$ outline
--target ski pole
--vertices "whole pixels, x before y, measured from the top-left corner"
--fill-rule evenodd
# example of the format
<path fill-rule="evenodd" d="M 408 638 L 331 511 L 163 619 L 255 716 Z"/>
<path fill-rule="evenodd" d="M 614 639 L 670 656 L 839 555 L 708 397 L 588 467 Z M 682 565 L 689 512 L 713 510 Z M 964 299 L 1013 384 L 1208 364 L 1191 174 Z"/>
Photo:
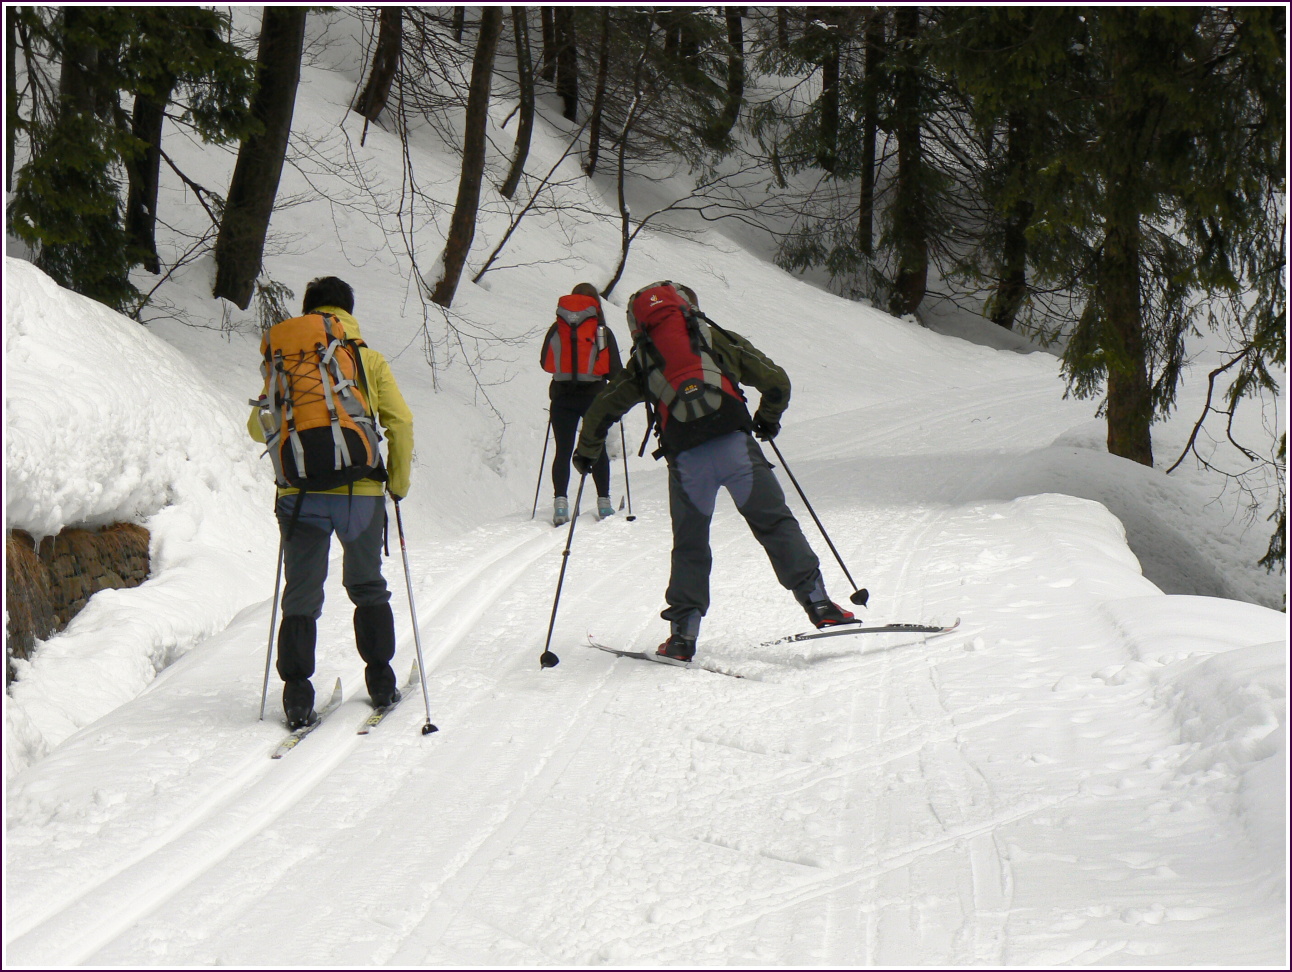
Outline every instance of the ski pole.
<path fill-rule="evenodd" d="M 818 517 L 773 439 L 766 439 L 773 449 L 835 557 L 853 589 L 850 601 L 858 606 L 865 606 L 868 600 L 868 589 L 858 588 L 842 559 Z"/>
<path fill-rule="evenodd" d="M 623 459 L 625 486 L 627 498 L 627 506 L 628 514 L 626 518 L 630 522 L 635 520 L 636 518 L 631 509 L 631 492 L 629 478 L 626 445 L 626 439 L 622 421 L 620 422 L 621 438 L 621 450 Z"/>
<path fill-rule="evenodd" d="M 428 689 L 426 685 L 426 674 L 414 601 L 411 577 L 400 509 L 399 500 L 395 498 L 394 503 L 401 551 L 403 562 L 418 663 L 419 672 L 427 719 L 421 731 L 424 736 L 439 730 L 431 721 Z"/>
<path fill-rule="evenodd" d="M 267 692 L 273 651 L 276 617 L 279 600 L 279 594 L 284 558 L 284 541 L 280 532 L 280 542 L 278 550 L 277 565 L 268 641 L 259 720 L 263 721 L 267 702 Z"/>
<path fill-rule="evenodd" d="M 579 511 L 580 501 L 587 475 L 581 472 L 573 513 L 570 520 L 570 524 L 560 572 L 545 644 L 544 650 L 540 657 L 540 668 L 551 668 L 559 664 L 559 657 L 549 650 L 562 587 L 571 548 L 572 538 Z"/>
<path fill-rule="evenodd" d="M 549 417 L 540 466 L 536 487 L 531 520 L 536 514 L 537 503 L 542 481 L 545 465 L 546 454 L 550 438 L 551 426 L 550 408 L 549 411 Z"/>

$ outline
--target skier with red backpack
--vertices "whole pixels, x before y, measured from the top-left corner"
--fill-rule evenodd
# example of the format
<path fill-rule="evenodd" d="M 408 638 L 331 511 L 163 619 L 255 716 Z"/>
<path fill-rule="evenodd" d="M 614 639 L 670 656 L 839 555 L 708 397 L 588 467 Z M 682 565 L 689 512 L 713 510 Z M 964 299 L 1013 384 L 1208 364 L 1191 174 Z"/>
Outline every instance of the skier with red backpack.
<path fill-rule="evenodd" d="M 606 434 L 615 421 L 639 402 L 646 402 L 661 445 L 654 456 L 667 458 L 673 538 L 670 579 L 662 618 L 670 622 L 670 636 L 656 651 L 657 660 L 686 666 L 693 659 L 701 620 L 709 606 L 709 579 L 712 562 L 709 533 L 719 487 L 726 488 L 769 558 L 780 584 L 792 592 L 816 628 L 850 622 L 855 617 L 828 598 L 817 559 L 785 501 L 783 492 L 752 433 L 768 441 L 776 436 L 791 393 L 787 373 L 744 338 L 717 326 L 700 312 L 694 291 L 682 285 L 663 280 L 640 290 L 629 299 L 628 316 L 635 343 L 628 363 L 588 408 L 573 465 L 585 476 L 603 454 Z M 740 386 L 743 382 L 758 389 L 762 400 L 751 418 Z"/>
<path fill-rule="evenodd" d="M 343 584 L 355 607 L 353 621 L 357 650 L 366 664 L 365 679 L 373 707 L 382 708 L 400 700 L 394 668 L 395 631 L 389 591 L 380 566 L 386 522 L 385 492 L 397 502 L 409 493 L 414 420 L 384 356 L 365 345 L 353 314 L 354 290 L 338 277 L 321 277 L 306 285 L 301 316 L 269 327 L 262 340 L 264 390 L 254 405 L 247 429 L 256 441 L 265 442 L 275 470 L 284 587 L 277 645 L 277 669 L 284 682 L 283 705 L 289 728 L 296 730 L 315 722 L 313 683 L 317 618 L 321 617 L 331 535 L 335 531 L 343 547 Z M 382 459 L 376 422 L 386 433 L 388 463 Z"/>
<path fill-rule="evenodd" d="M 575 446 L 578 426 L 596 396 L 623 367 L 614 333 L 606 325 L 597 289 L 590 283 L 580 283 L 567 295 L 558 299 L 557 318 L 543 339 L 540 361 L 543 369 L 553 375 L 549 386 L 550 426 L 556 445 L 551 471 L 554 496 L 553 525 L 558 526 L 569 521 L 568 489 L 571 459 Z M 615 512 L 610 496 L 610 467 L 608 455 L 603 453 L 591 468 L 598 496 L 597 515 L 601 520 Z"/>

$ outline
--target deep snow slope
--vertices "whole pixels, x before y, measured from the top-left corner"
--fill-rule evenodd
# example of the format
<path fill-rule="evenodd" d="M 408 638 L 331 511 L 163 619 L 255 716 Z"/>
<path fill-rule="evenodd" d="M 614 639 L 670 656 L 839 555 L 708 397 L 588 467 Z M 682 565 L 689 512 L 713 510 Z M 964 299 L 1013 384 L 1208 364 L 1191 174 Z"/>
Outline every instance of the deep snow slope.
<path fill-rule="evenodd" d="M 722 499 L 714 522 L 713 603 L 691 671 L 614 658 L 585 645 L 588 638 L 639 649 L 659 643 L 670 536 L 663 468 L 631 456 L 633 521 L 577 519 L 552 645 L 561 665 L 538 668 L 567 534 L 529 516 L 545 428 L 545 380 L 534 359 L 555 298 L 580 280 L 607 280 L 617 244 L 602 185 L 584 186 L 570 158 L 556 205 L 525 219 L 498 271 L 461 288 L 451 316 L 423 313 L 392 207 L 401 171 L 397 140 L 373 127 L 363 148 L 346 108 L 356 77 L 342 12 L 303 77 L 285 193 L 309 200 L 275 215 L 267 272 L 300 292 L 310 276 L 334 271 L 355 283 L 365 338 L 387 354 L 417 418 L 417 468 L 403 512 L 435 734 L 423 738 L 420 692 L 366 738 L 354 732 L 369 711 L 337 563 L 320 626 L 317 688 L 343 681 L 345 704 L 283 761 L 267 758 L 284 731 L 271 692 L 270 719 L 256 720 L 271 612 L 272 538 L 248 532 L 254 566 L 223 570 L 232 620 L 176 656 L 138 696 L 51 739 L 49 754 L 6 779 L 5 966 L 823 966 L 1286 965 L 1286 614 L 1214 594 L 1277 591 L 1234 579 L 1254 542 L 1197 487 L 1106 455 L 1089 403 L 1065 401 L 1055 359 L 980 347 L 830 296 L 775 269 L 719 234 L 642 236 L 607 312 L 624 345 L 623 299 L 660 277 L 691 282 L 712 318 L 748 336 L 791 372 L 795 395 L 778 444 L 855 578 L 871 590 L 873 621 L 962 621 L 946 637 L 846 636 L 782 647 L 763 644 L 806 624 L 732 507 Z M 257 386 L 254 316 L 212 305 L 209 261 L 196 261 L 158 291 L 168 304 L 148 327 L 196 363 L 236 417 Z M 247 454 L 216 465 L 217 481 L 256 478 L 229 530 L 263 529 L 271 496 L 266 468 Z M 419 183 L 434 200 L 452 200 L 457 160 L 424 131 L 412 147 Z M 172 155 L 205 185 L 225 184 L 232 155 L 175 141 Z M 417 656 L 397 548 L 386 570 L 395 594 L 401 673 Z M 414 220 L 418 264 L 433 264 L 450 211 L 444 204 Z M 838 600 L 848 585 L 781 469 L 779 474 Z M 565 148 L 563 122 L 548 117 L 536 130 L 530 172 L 546 172 Z M 471 265 L 478 266 L 507 228 L 506 205 L 488 193 Z M 218 506 L 182 492 L 159 528 L 163 543 Z M 180 567 L 172 563 L 138 591 L 118 592 L 114 611 L 157 615 L 149 594 Z M 364 190 L 310 165 L 349 152 L 365 167 Z M 513 136 L 505 85 L 491 107 L 498 166 Z M 201 226 L 177 183 L 161 205 Z M 30 685 L 53 698 L 61 686 L 32 667 Z M 96 433 L 88 419 L 68 426 L 71 447 Z M 643 434 L 640 411 L 625 421 L 630 453 Z M 613 493 L 626 494 L 617 447 Z M 159 610 L 184 616 L 183 596 Z"/>

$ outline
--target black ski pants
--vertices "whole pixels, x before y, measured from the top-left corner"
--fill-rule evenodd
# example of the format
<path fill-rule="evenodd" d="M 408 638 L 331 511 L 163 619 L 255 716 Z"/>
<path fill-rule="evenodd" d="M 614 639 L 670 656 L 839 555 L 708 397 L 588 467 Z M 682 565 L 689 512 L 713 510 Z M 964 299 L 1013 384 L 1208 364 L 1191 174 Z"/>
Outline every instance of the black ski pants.
<path fill-rule="evenodd" d="M 554 382 L 551 387 L 550 398 L 551 427 L 555 442 L 554 456 L 551 471 L 554 496 L 567 496 L 571 472 L 571 459 L 576 445 L 578 425 L 598 393 L 604 386 L 605 382 L 583 383 Z M 610 463 L 607 449 L 603 451 L 591 470 L 598 497 L 608 497 L 610 492 Z M 560 385 L 571 385 L 567 389 Z"/>
<path fill-rule="evenodd" d="M 798 522 L 786 504 L 784 494 L 757 442 L 745 431 L 735 431 L 693 447 L 669 459 L 669 495 L 673 534 L 670 579 L 665 596 L 668 606 L 661 616 L 684 630 L 698 631 L 698 618 L 706 613 L 710 603 L 709 581 L 712 562 L 709 534 L 719 488 L 726 488 L 757 541 L 763 546 L 781 586 L 793 592 L 801 604 L 822 586 L 819 561 L 804 536 Z"/>

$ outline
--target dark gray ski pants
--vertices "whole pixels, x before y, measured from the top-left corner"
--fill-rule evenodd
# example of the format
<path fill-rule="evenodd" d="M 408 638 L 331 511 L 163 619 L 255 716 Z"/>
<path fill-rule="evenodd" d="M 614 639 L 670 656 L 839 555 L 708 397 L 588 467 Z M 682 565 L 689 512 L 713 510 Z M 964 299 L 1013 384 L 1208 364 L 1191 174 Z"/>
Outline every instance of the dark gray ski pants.
<path fill-rule="evenodd" d="M 794 592 L 800 602 L 821 584 L 819 561 L 786 504 L 784 494 L 757 442 L 749 433 L 737 430 L 682 452 L 669 460 L 669 491 L 673 538 L 670 581 L 665 596 L 668 606 L 660 615 L 672 623 L 692 622 L 698 631 L 698 618 L 706 613 L 710 603 L 709 577 L 713 560 L 708 536 L 719 487 L 725 487 L 759 543 L 763 546 L 781 585 Z"/>
<path fill-rule="evenodd" d="M 282 598 L 283 616 L 303 615 L 317 620 L 321 616 L 324 597 L 324 583 L 328 572 L 330 539 L 334 531 L 343 546 L 343 582 L 351 601 L 357 606 L 370 606 L 388 603 L 391 596 L 381 570 L 382 543 L 385 525 L 385 496 L 310 493 L 306 494 L 290 540 L 284 542 L 284 590 Z M 279 498 L 276 509 L 281 536 L 286 537 L 298 497 L 293 494 Z"/>

